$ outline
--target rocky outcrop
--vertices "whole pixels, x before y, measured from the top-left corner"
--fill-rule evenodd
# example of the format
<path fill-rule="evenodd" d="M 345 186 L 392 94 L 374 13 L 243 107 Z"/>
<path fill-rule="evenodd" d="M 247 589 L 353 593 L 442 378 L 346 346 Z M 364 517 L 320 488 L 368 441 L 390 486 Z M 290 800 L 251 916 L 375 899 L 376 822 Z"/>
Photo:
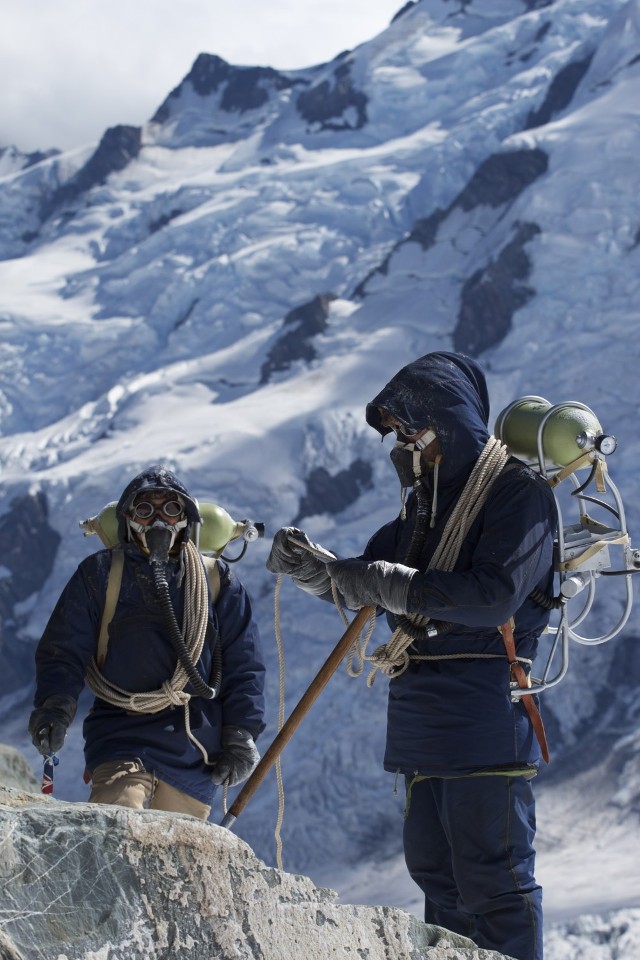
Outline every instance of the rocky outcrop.
<path fill-rule="evenodd" d="M 458 319 L 453 335 L 454 349 L 470 356 L 475 357 L 504 339 L 511 329 L 513 315 L 535 295 L 535 291 L 524 283 L 531 273 L 531 262 L 524 247 L 541 231 L 535 223 L 515 224 L 514 235 L 487 267 L 478 271 L 463 284 Z"/>
<path fill-rule="evenodd" d="M 543 103 L 537 110 L 530 112 L 525 128 L 528 129 L 544 125 L 569 105 L 582 79 L 586 73 L 593 58 L 593 53 L 590 53 L 583 58 L 569 63 L 557 73 L 550 85 Z"/>
<path fill-rule="evenodd" d="M 75 201 L 85 193 L 94 187 L 104 183 L 109 175 L 125 168 L 129 162 L 137 157 L 140 151 L 142 132 L 140 127 L 120 125 L 107 129 L 95 151 L 81 169 L 69 180 L 61 186 L 42 204 L 41 219 L 45 220 L 62 207 Z"/>
<path fill-rule="evenodd" d="M 355 459 L 348 468 L 333 475 L 324 467 L 320 466 L 312 470 L 307 478 L 307 491 L 300 501 L 299 512 L 292 523 L 297 524 L 303 518 L 322 513 L 337 514 L 356 501 L 362 492 L 372 487 L 372 469 L 370 463 L 361 459 Z"/>
<path fill-rule="evenodd" d="M 0 517 L 0 540 L 3 544 L 1 564 L 0 591 L 0 672 L 4 692 L 15 689 L 29 682 L 33 675 L 33 646 L 21 641 L 21 632 L 28 619 L 28 599 L 38 593 L 51 574 L 61 537 L 48 523 L 48 503 L 45 493 L 37 492 L 16 497 L 11 502 L 9 511 Z"/>
<path fill-rule="evenodd" d="M 329 130 L 338 131 L 360 129 L 367 123 L 367 95 L 355 88 L 351 74 L 353 65 L 350 60 L 335 67 L 331 81 L 326 79 L 299 95 L 296 102 L 298 112 L 314 131 Z"/>
<path fill-rule="evenodd" d="M 201 99 L 220 92 L 219 109 L 225 112 L 244 112 L 257 109 L 267 102 L 272 92 L 277 92 L 290 88 L 300 81 L 269 67 L 234 66 L 216 55 L 200 54 L 196 59 L 191 70 L 179 86 L 174 89 L 152 117 L 152 122 L 162 124 L 169 120 L 177 104 L 190 87 Z"/>
<path fill-rule="evenodd" d="M 310 960 L 366 958 L 370 960 L 500 960 L 497 953 L 478 949 L 465 938 L 422 923 L 397 908 L 339 905 L 333 891 L 316 888 L 310 879 L 275 870 L 257 859 L 248 845 L 226 829 L 182 815 L 85 804 L 71 804 L 0 786 L 0 874 L 5 892 L 0 956 L 7 960 L 166 960 L 177 957 L 193 960 Z"/>
<path fill-rule="evenodd" d="M 289 369 L 293 363 L 300 359 L 308 363 L 316 357 L 316 350 L 312 339 L 326 330 L 330 304 L 337 297 L 332 293 L 325 293 L 314 297 L 311 301 L 293 309 L 286 315 L 283 321 L 284 332 L 278 336 L 269 351 L 266 359 L 261 368 L 261 384 L 269 383 L 272 373 Z"/>

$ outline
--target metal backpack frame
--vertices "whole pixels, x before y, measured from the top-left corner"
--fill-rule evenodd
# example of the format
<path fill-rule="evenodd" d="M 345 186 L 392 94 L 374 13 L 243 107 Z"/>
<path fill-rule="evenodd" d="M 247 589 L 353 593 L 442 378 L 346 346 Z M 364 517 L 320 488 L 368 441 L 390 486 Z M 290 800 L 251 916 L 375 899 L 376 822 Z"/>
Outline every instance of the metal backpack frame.
<path fill-rule="evenodd" d="M 627 527 L 624 505 L 619 490 L 609 475 L 606 457 L 616 449 L 616 438 L 603 434 L 591 438 L 591 447 L 566 466 L 550 465 L 543 444 L 545 428 L 553 416 L 571 407 L 596 417 L 592 410 L 584 404 L 572 401 L 549 406 L 538 424 L 535 457 L 528 460 L 528 465 L 546 480 L 553 492 L 558 516 L 558 532 L 555 544 L 555 569 L 559 577 L 559 594 L 545 605 L 560 612 L 558 625 L 547 628 L 553 638 L 546 665 L 540 679 L 532 678 L 532 687 L 528 689 L 512 689 L 512 696 L 518 698 L 543 691 L 557 685 L 566 675 L 569 664 L 570 639 L 587 646 L 601 645 L 617 636 L 628 621 L 633 603 L 632 573 L 640 571 L 640 550 L 632 548 Z M 582 635 L 577 629 L 586 619 L 594 605 L 597 582 L 600 576 L 615 576 L 625 578 L 625 598 L 622 612 L 616 624 L 602 635 L 590 637 Z M 578 505 L 578 522 L 565 524 L 558 487 L 567 479 L 572 485 L 571 502 Z M 510 410 L 524 401 L 548 402 L 541 397 L 526 397 L 513 403 L 501 413 L 496 426 L 496 434 L 499 438 Z M 595 504 L 615 518 L 613 523 L 605 524 L 591 517 L 587 511 L 588 503 Z M 610 550 L 614 546 L 622 551 L 622 569 L 611 570 Z M 590 468 L 588 478 L 582 484 L 576 475 L 576 470 Z M 580 609 L 575 614 L 575 598 L 586 590 L 586 596 Z M 597 498 L 583 492 L 593 483 L 598 494 Z M 560 661 L 554 672 L 559 653 Z"/>

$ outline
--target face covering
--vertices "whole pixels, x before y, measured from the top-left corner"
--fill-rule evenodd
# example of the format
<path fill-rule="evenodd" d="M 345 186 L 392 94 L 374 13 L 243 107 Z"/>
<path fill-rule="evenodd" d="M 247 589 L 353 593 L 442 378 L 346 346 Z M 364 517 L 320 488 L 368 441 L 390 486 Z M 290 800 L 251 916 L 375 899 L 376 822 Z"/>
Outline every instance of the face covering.
<path fill-rule="evenodd" d="M 435 431 L 429 430 L 417 440 L 412 442 L 397 441 L 390 454 L 390 458 L 396 470 L 402 487 L 413 487 L 423 474 L 422 452 L 436 437 Z"/>

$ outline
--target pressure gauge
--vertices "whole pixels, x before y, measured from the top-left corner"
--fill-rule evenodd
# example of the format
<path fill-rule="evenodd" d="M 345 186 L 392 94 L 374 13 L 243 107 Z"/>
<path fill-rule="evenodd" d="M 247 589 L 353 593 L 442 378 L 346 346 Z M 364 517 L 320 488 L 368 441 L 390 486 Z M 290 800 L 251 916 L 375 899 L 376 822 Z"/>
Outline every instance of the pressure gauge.
<path fill-rule="evenodd" d="M 606 456 L 611 454 L 617 449 L 617 441 L 614 436 L 602 434 L 596 438 L 595 445 L 598 451 Z"/>

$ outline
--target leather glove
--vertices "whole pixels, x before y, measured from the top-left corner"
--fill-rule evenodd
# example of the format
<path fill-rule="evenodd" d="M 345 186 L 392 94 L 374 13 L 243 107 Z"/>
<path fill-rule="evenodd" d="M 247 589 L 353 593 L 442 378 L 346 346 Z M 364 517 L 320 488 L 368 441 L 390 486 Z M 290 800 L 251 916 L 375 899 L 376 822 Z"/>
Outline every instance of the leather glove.
<path fill-rule="evenodd" d="M 68 727 L 71 723 L 76 713 L 77 703 L 72 697 L 64 695 L 54 695 L 46 699 L 43 704 L 32 711 L 28 725 L 28 730 L 31 735 L 33 743 L 43 757 L 56 752 L 62 748 Z"/>
<path fill-rule="evenodd" d="M 400 564 L 383 561 L 368 562 L 356 559 L 345 559 L 328 563 L 325 568 L 341 594 L 347 607 L 353 610 L 372 605 L 379 606 L 394 614 L 407 614 L 407 603 L 410 583 L 413 577 L 418 571 Z"/>
<path fill-rule="evenodd" d="M 248 778 L 259 762 L 260 756 L 253 739 L 249 732 L 241 728 L 232 726 L 223 726 L 222 731 L 222 742 L 220 754 L 211 771 L 211 778 L 214 784 L 220 785 L 233 786 Z"/>
<path fill-rule="evenodd" d="M 294 527 L 283 527 L 275 535 L 269 557 L 266 564 L 268 570 L 273 573 L 284 573 L 290 575 L 297 586 L 306 592 L 315 595 L 322 595 L 331 588 L 330 578 L 326 570 L 326 564 L 304 548 L 297 546 L 288 538 L 292 537 L 316 549 L 324 549 L 313 543 L 303 531 Z"/>

